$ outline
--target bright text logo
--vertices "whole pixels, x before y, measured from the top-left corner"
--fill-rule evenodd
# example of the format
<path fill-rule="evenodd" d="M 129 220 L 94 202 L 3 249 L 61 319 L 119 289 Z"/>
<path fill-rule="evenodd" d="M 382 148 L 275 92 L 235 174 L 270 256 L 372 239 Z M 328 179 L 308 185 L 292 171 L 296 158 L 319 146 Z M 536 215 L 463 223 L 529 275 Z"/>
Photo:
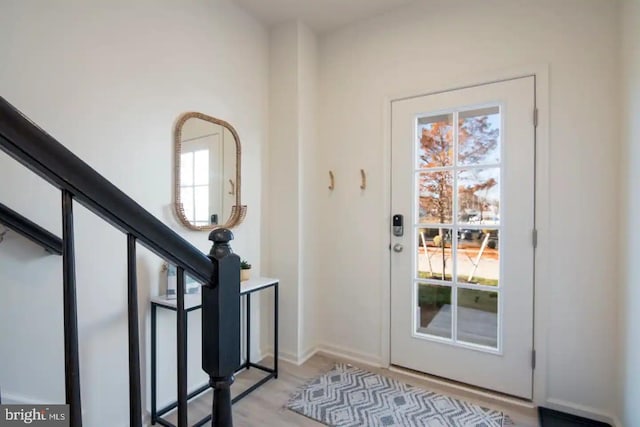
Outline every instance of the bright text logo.
<path fill-rule="evenodd" d="M 68 409 L 68 405 L 0 405 L 0 427 L 23 426 L 28 425 L 44 427 L 69 427 Z"/>

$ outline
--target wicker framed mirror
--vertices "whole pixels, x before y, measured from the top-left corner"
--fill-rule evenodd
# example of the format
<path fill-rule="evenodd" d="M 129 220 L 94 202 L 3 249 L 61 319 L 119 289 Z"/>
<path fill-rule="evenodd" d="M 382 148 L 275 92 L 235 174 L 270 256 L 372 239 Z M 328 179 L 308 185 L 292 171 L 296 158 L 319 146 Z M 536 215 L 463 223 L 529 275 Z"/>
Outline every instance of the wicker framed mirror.
<path fill-rule="evenodd" d="M 241 145 L 237 132 L 228 122 L 197 112 L 188 112 L 181 115 L 176 122 L 174 134 L 175 154 L 174 187 L 174 204 L 177 217 L 183 225 L 192 230 L 204 231 L 222 227 L 233 228 L 242 222 L 246 214 L 246 206 L 241 205 Z"/>

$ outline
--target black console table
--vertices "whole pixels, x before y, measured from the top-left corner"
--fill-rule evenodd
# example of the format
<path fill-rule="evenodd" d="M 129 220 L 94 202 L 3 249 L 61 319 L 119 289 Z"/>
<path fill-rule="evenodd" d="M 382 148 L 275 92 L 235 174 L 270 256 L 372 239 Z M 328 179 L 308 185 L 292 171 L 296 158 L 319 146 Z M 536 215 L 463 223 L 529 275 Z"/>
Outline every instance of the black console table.
<path fill-rule="evenodd" d="M 231 403 L 235 403 L 271 379 L 278 377 L 278 279 L 259 277 L 241 282 L 241 297 L 244 296 L 246 300 L 246 356 L 245 361 L 236 372 L 246 369 L 256 368 L 269 374 L 233 398 Z M 273 369 L 253 362 L 250 357 L 251 351 L 250 341 L 251 337 L 251 294 L 270 288 L 274 289 L 274 356 Z M 152 425 L 158 424 L 169 427 L 177 427 L 161 417 L 177 407 L 177 402 L 175 401 L 162 408 L 157 409 L 157 308 L 177 311 L 177 299 L 167 299 L 164 295 L 151 298 L 151 421 Z M 185 311 L 188 313 L 201 308 L 201 294 L 188 295 L 188 293 L 185 297 Z M 189 401 L 212 387 L 207 384 L 189 393 L 187 397 Z M 196 423 L 194 427 L 202 426 L 211 420 L 211 414 Z M 185 335 L 187 326 L 185 322 Z M 186 360 L 186 353 L 183 358 Z"/>

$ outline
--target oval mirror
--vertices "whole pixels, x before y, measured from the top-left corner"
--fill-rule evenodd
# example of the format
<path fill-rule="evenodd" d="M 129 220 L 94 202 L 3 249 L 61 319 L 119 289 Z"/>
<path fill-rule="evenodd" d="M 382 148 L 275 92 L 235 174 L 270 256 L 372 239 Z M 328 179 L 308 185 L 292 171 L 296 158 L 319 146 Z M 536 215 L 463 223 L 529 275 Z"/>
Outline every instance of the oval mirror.
<path fill-rule="evenodd" d="M 200 113 L 190 112 L 180 116 L 176 124 L 175 131 L 175 203 L 177 217 L 188 228 L 194 230 L 210 230 L 221 227 L 231 228 L 241 223 L 246 213 L 246 206 L 241 206 L 241 176 L 240 171 L 241 155 L 240 142 L 236 131 L 229 123 Z"/>

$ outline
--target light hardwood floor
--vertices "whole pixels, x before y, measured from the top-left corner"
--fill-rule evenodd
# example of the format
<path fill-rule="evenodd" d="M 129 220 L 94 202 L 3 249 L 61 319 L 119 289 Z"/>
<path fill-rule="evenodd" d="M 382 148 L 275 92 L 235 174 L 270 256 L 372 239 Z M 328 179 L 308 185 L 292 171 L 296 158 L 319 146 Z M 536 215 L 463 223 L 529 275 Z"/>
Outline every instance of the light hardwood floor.
<path fill-rule="evenodd" d="M 280 361 L 279 379 L 269 381 L 235 404 L 233 408 L 235 427 L 281 427 L 304 426 L 315 427 L 323 425 L 284 408 L 292 392 L 313 378 L 329 370 L 337 363 L 350 363 L 361 368 L 436 392 L 502 411 L 510 416 L 518 427 L 532 427 L 539 426 L 535 409 L 518 404 L 493 399 L 464 391 L 454 386 L 422 376 L 408 375 L 404 373 L 377 368 L 322 354 L 317 354 L 300 366 Z M 189 403 L 189 421 L 191 425 L 211 412 L 211 393 L 209 392 Z M 263 372 L 253 368 L 238 375 L 231 394 L 236 395 L 264 376 Z M 175 415 L 170 414 L 164 417 L 175 424 Z M 271 360 L 267 359 L 261 363 L 271 367 Z"/>

